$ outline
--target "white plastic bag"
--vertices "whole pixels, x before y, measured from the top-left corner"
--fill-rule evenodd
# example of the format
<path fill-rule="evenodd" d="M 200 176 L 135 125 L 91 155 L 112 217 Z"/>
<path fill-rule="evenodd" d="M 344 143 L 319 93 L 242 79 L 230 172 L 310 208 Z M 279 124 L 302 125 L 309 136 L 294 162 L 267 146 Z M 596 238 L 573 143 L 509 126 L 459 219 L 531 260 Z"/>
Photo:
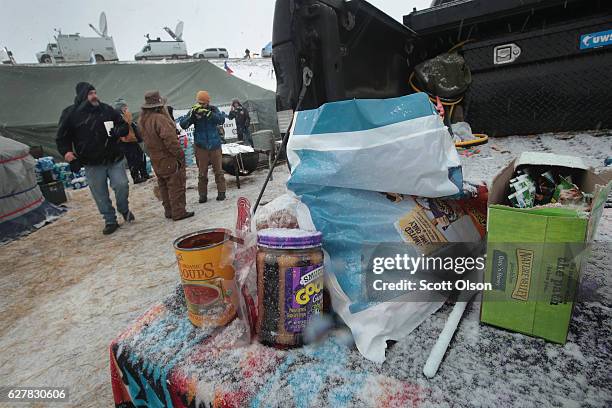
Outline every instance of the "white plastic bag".
<path fill-rule="evenodd" d="M 288 186 L 305 206 L 294 205 L 300 228 L 306 228 L 309 221 L 313 228 L 322 232 L 325 253 L 326 285 L 330 293 L 333 308 L 351 329 L 358 350 L 367 358 L 377 363 L 385 360 L 386 340 L 403 338 L 443 304 L 445 297 L 441 295 L 428 302 L 417 302 L 410 292 L 389 302 L 369 304 L 363 300 L 362 248 L 364 243 L 479 241 L 485 229 L 474 220 L 478 218 L 467 206 L 437 198 L 460 195 L 462 191 L 462 174 L 458 155 L 449 133 L 426 95 L 414 94 L 408 96 L 383 100 L 354 100 L 327 104 L 316 110 L 296 113 L 287 152 L 292 169 Z M 406 228 L 410 224 L 417 224 L 419 229 Z M 385 192 L 395 193 L 392 200 Z M 414 198 L 409 195 L 432 198 Z"/>

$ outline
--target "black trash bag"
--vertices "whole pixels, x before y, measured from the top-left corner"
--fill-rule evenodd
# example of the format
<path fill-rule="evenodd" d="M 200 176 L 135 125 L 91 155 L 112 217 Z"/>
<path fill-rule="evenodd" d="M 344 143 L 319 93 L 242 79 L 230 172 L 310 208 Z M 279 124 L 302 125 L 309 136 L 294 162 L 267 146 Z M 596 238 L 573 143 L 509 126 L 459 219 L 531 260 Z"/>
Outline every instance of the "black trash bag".
<path fill-rule="evenodd" d="M 463 57 L 457 53 L 445 53 L 423 62 L 416 66 L 414 70 L 414 82 L 417 87 L 431 95 L 438 96 L 441 98 L 450 99 L 456 98 L 462 95 L 467 89 L 471 83 L 471 72 Z"/>
<path fill-rule="evenodd" d="M 240 176 L 246 176 L 252 173 L 256 169 L 259 162 L 259 153 L 255 152 L 251 152 L 247 153 L 241 153 L 236 161 L 233 156 L 229 155 L 222 155 L 222 169 L 228 174 L 235 176 L 238 171 Z"/>

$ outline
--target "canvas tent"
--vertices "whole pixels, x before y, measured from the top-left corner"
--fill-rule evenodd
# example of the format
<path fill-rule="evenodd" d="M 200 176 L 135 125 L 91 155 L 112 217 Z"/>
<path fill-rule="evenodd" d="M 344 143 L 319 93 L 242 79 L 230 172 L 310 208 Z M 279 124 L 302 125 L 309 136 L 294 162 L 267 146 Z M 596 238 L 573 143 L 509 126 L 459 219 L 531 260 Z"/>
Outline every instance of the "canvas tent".
<path fill-rule="evenodd" d="M 75 84 L 85 80 L 95 86 L 102 101 L 111 104 L 118 98 L 126 99 L 132 113 L 137 113 L 142 105 L 144 93 L 148 90 L 157 89 L 175 109 L 189 109 L 194 103 L 195 95 L 198 90 L 208 90 L 212 98 L 211 103 L 215 105 L 230 104 L 235 97 L 245 104 L 250 110 L 256 109 L 261 128 L 271 129 L 278 135 L 274 92 L 259 87 L 228 74 L 223 70 L 204 60 L 190 62 L 110 63 L 106 64 L 49 66 L 42 65 L 16 66 L 0 66 L 0 130 L 5 136 L 32 146 L 42 145 L 48 154 L 56 154 L 55 141 L 58 120 L 62 109 L 71 104 L 75 95 Z"/>
<path fill-rule="evenodd" d="M 30 155 L 28 146 L 10 139 L 0 136 L 0 244 L 26 234 L 44 225 L 57 217 L 65 210 L 50 203 L 45 200 L 37 183 L 34 169 L 36 160 Z"/>

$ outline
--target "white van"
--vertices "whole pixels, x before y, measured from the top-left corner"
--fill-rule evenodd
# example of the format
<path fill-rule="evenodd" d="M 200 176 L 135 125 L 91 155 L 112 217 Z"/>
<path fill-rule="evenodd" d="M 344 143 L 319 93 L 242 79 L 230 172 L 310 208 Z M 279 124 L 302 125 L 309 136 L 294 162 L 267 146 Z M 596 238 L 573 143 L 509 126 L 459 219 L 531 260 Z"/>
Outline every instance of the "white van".
<path fill-rule="evenodd" d="M 143 60 L 179 59 L 183 59 L 188 58 L 186 46 L 184 41 L 162 41 L 159 37 L 155 40 L 149 39 L 144 47 L 134 57 L 136 61 Z"/>

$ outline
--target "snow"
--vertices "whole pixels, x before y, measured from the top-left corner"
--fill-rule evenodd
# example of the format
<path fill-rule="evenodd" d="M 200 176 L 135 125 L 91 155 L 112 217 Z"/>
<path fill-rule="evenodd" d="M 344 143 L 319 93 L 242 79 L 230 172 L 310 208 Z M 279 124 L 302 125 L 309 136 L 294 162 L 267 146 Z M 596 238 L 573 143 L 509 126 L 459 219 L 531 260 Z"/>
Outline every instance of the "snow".
<path fill-rule="evenodd" d="M 606 242 L 612 239 L 612 209 L 605 209 L 593 254 L 584 271 L 583 282 L 598 298 L 576 305 L 567 345 L 563 346 L 479 324 L 479 300 L 469 303 L 436 377 L 428 380 L 421 374 L 426 360 L 453 307 L 447 304 L 404 339 L 390 347 L 385 364 L 380 365 L 367 361 L 356 351 L 345 329 L 311 345 L 289 352 L 253 344 L 245 348 L 220 348 L 207 351 L 218 357 L 199 369 L 198 399 L 210 402 L 215 388 L 257 390 L 260 406 L 296 406 L 298 398 L 317 406 L 474 406 L 477 400 L 481 406 L 566 406 L 570 405 L 611 406 L 612 396 L 609 367 L 612 344 L 612 284 L 609 270 L 611 250 Z M 208 227 L 235 228 L 236 200 L 242 194 L 254 203 L 267 171 L 261 170 L 241 179 L 242 189 L 237 190 L 234 178 L 226 177 L 229 201 L 197 204 L 197 170 L 188 167 L 187 208 L 197 212 L 194 218 L 177 222 L 164 219 L 162 207 L 153 194 L 154 180 L 130 187 L 130 205 L 137 219 L 110 236 L 101 235 L 102 221 L 87 189 L 70 191 L 69 211 L 57 221 L 24 238 L 0 247 L 0 313 L 1 384 L 70 386 L 70 406 L 89 407 L 112 406 L 109 367 L 109 343 L 141 315 L 175 291 L 179 278 L 172 242 L 178 236 Z M 612 149 L 611 135 L 576 134 L 557 137 L 552 135 L 496 138 L 480 147 L 481 153 L 461 158 L 467 180 L 490 182 L 495 173 L 523 151 L 536 150 L 584 157 L 588 165 L 600 167 Z M 283 164 L 278 167 L 261 202 L 265 203 L 285 192 L 288 172 Z M 240 327 L 227 328 L 220 346 L 240 335 Z M 150 354 L 163 364 L 165 353 Z M 216 193 L 211 173 L 210 195 Z"/>
<path fill-rule="evenodd" d="M 307 237 L 320 236 L 320 233 L 313 233 L 312 231 L 308 231 L 299 229 L 275 228 L 269 228 L 258 231 L 258 235 L 273 238 L 300 238 Z"/>
<path fill-rule="evenodd" d="M 221 60 L 213 59 L 209 61 L 224 71 L 224 62 L 227 61 L 228 66 L 234 71 L 233 75 L 246 81 L 272 91 L 276 91 L 276 80 L 271 58 L 255 58 L 251 59 L 239 59 Z"/>
<path fill-rule="evenodd" d="M 0 376 L 2 384 L 64 386 L 71 387 L 71 406 L 91 407 L 110 406 L 112 400 L 108 367 L 108 347 L 111 341 L 135 319 L 164 298 L 180 281 L 172 242 L 176 237 L 201 229 L 214 227 L 235 228 L 236 198 L 244 195 L 254 204 L 268 170 L 258 171 L 247 177 L 241 177 L 241 190 L 236 189 L 235 177 L 226 177 L 228 201 L 222 202 L 212 201 L 198 205 L 197 182 L 197 169 L 191 166 L 188 170 L 187 193 L 187 210 L 195 210 L 195 217 L 176 223 L 164 218 L 162 205 L 153 195 L 154 179 L 135 186 L 130 184 L 130 206 L 136 217 L 136 221 L 121 228 L 111 236 L 102 236 L 103 222 L 87 189 L 67 191 L 69 211 L 52 224 L 24 238 L 0 247 L 0 313 L 0 347 L 2 358 Z M 287 167 L 280 165 L 261 200 L 264 204 L 285 191 L 284 183 L 288 176 Z M 209 195 L 216 195 L 212 172 Z"/>
<path fill-rule="evenodd" d="M 235 143 L 228 143 L 222 145 L 222 153 L 225 154 L 236 155 L 240 153 L 250 153 L 254 152 L 254 149 L 250 146 L 246 146 L 241 144 Z"/>

